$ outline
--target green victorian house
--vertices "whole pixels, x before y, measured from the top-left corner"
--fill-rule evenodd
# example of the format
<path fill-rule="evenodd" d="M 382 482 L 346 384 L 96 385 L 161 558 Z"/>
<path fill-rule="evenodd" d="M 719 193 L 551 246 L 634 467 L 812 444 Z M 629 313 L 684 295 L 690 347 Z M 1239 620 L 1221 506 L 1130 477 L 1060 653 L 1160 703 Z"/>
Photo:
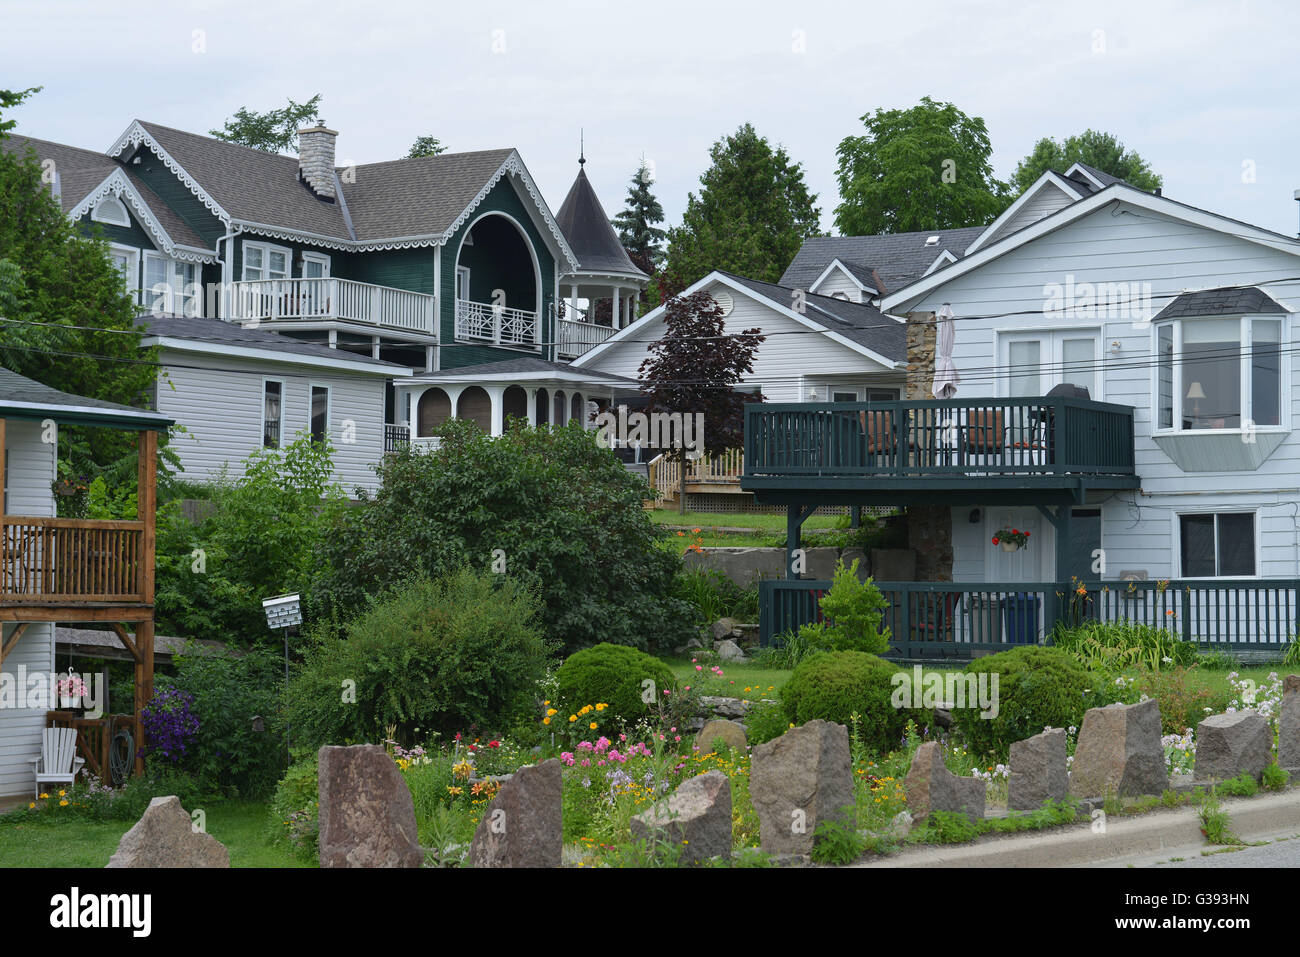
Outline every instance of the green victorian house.
<path fill-rule="evenodd" d="M 582 168 L 558 215 L 552 213 L 516 149 L 505 148 L 349 166 L 336 161 L 337 133 L 320 123 L 300 131 L 298 156 L 270 153 L 137 119 L 103 153 L 15 135 L 0 141 L 3 150 L 34 150 L 67 216 L 107 239 L 153 344 L 160 345 L 164 369 L 154 403 L 187 430 L 176 445 L 189 477 L 202 480 L 260 447 L 276 447 L 299 431 L 331 438 L 338 452 L 338 478 L 349 486 L 374 486 L 373 464 L 399 441 L 426 442 L 446 417 L 471 418 L 489 433 L 499 435 L 512 415 L 536 424 L 588 420 L 591 407 L 637 391 L 631 380 L 570 366 L 571 361 L 634 319 L 633 302 L 649 279 L 628 260 Z M 614 326 L 585 321 L 594 301 L 610 299 Z"/>

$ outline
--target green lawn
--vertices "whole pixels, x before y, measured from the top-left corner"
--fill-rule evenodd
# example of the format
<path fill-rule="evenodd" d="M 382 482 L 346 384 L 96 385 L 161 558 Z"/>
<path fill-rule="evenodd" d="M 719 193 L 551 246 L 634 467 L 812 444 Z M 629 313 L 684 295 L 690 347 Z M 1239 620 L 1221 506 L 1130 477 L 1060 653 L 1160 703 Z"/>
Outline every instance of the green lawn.
<path fill-rule="evenodd" d="M 780 514 L 721 513 L 688 512 L 681 514 L 674 509 L 656 509 L 647 511 L 653 521 L 659 524 L 693 527 L 699 527 L 703 530 L 712 527 L 727 527 L 760 530 L 774 534 L 784 534 L 786 527 L 786 515 Z M 834 529 L 844 516 L 815 514 L 804 521 L 803 529 Z"/>
<path fill-rule="evenodd" d="M 22 823 L 0 822 L 0 867 L 104 867 L 115 850 L 122 836 L 135 823 L 124 821 L 92 822 L 72 815 L 59 821 L 57 813 L 47 813 Z M 207 831 L 229 849 L 232 867 L 302 867 L 311 865 L 293 855 L 287 848 L 269 845 L 267 834 L 268 804 L 259 802 L 224 801 L 205 807 Z"/>
<path fill-rule="evenodd" d="M 696 666 L 688 659 L 664 659 L 675 675 L 683 684 L 692 684 L 691 679 L 695 679 L 693 686 L 705 694 L 749 698 L 753 700 L 766 697 L 774 699 L 776 694 L 792 674 L 791 670 L 762 668 L 751 664 L 738 664 L 718 663 L 724 673 L 723 679 L 719 679 L 708 674 L 709 664 L 703 664 L 704 671 L 696 672 Z M 744 692 L 748 686 L 751 692 Z"/>

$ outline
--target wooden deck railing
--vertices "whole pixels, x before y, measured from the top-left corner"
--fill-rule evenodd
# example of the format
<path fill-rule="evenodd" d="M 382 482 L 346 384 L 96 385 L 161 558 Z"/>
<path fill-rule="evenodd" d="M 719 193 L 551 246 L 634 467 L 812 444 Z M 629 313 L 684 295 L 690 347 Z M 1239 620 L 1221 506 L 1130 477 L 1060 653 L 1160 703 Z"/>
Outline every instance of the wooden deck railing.
<path fill-rule="evenodd" d="M 715 484 L 722 485 L 738 485 L 744 470 L 744 456 L 741 449 L 733 449 L 716 456 L 707 456 L 687 462 L 686 484 L 697 485 Z M 681 482 L 681 461 L 675 453 L 669 452 L 656 456 L 649 464 L 650 484 L 660 498 L 677 496 Z"/>
<path fill-rule="evenodd" d="M 145 525 L 142 521 L 98 521 L 60 518 L 0 515 L 0 602 L 109 602 L 142 603 L 143 542 Z"/>
<path fill-rule="evenodd" d="M 861 403 L 752 403 L 745 410 L 745 478 L 817 477 L 1038 476 L 1087 475 L 1130 476 L 1135 473 L 1133 408 L 1072 398 L 1036 397 L 1016 399 L 985 398 Z"/>
<path fill-rule="evenodd" d="M 1071 625 L 1091 621 L 1140 623 L 1165 630 L 1175 637 L 1208 649 L 1282 654 L 1296 633 L 1300 607 L 1300 579 L 1266 579 L 1227 582 L 1187 579 L 1158 581 L 1034 582 L 875 582 L 887 602 L 882 624 L 891 630 L 891 655 L 905 657 L 970 657 L 973 651 L 994 652 L 1019 644 L 1035 644 L 1047 638 L 1057 623 Z M 776 579 L 760 582 L 760 641 L 765 644 L 808 623 L 822 620 L 818 601 L 832 583 L 822 580 Z"/>

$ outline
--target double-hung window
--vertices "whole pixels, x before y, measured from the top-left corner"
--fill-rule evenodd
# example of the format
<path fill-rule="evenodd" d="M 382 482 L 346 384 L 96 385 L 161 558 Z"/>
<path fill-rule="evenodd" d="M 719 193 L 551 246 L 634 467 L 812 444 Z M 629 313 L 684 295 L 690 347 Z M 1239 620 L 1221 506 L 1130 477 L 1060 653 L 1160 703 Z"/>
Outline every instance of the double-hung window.
<path fill-rule="evenodd" d="M 155 252 L 145 251 L 144 258 L 143 304 L 155 312 L 178 314 L 193 317 L 202 315 L 202 291 L 199 268 L 196 264 L 172 259 Z"/>
<path fill-rule="evenodd" d="M 250 281 L 269 279 L 284 279 L 289 277 L 290 265 L 290 250 L 274 245 L 246 241 L 242 244 L 243 260 L 243 280 Z"/>
<path fill-rule="evenodd" d="M 1156 326 L 1156 404 L 1158 429 L 1184 431 L 1249 429 L 1282 425 L 1283 367 L 1283 322 L 1276 317 L 1210 317 L 1173 320 Z"/>
<path fill-rule="evenodd" d="M 1256 575 L 1256 520 L 1253 512 L 1197 513 L 1179 514 L 1179 551 L 1181 576 L 1191 578 L 1234 577 L 1251 577 Z"/>

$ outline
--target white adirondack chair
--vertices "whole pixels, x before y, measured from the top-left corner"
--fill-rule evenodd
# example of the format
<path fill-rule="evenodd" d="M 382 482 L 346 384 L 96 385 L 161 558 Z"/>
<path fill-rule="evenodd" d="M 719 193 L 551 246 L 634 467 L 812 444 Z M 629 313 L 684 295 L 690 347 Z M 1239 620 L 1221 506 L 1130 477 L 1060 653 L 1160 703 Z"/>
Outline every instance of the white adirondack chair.
<path fill-rule="evenodd" d="M 41 756 L 28 759 L 33 765 L 35 780 L 35 795 L 39 799 L 43 784 L 62 784 L 71 785 L 85 762 L 83 758 L 76 756 L 76 730 L 72 728 L 47 728 L 43 730 Z"/>

